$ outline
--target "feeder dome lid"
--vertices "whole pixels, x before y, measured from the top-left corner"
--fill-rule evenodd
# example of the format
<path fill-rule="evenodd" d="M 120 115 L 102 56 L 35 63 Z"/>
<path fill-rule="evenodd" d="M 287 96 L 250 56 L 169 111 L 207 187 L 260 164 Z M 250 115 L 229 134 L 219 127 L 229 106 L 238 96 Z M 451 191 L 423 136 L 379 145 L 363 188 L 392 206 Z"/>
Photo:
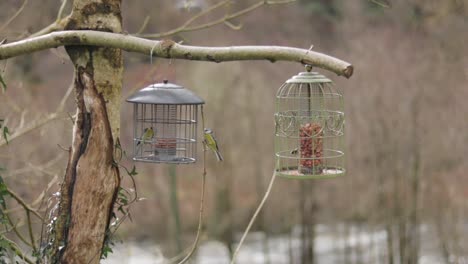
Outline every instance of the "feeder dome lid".
<path fill-rule="evenodd" d="M 316 72 L 302 72 L 297 75 L 294 76 L 286 81 L 286 83 L 332 83 L 332 81 L 326 77 Z"/>
<path fill-rule="evenodd" d="M 205 104 L 204 100 L 199 97 L 191 91 L 183 87 L 176 84 L 170 83 L 166 80 L 163 81 L 165 82 L 161 83 L 152 84 L 136 92 L 125 101 L 132 103 L 154 104 L 185 105 L 194 105 Z"/>

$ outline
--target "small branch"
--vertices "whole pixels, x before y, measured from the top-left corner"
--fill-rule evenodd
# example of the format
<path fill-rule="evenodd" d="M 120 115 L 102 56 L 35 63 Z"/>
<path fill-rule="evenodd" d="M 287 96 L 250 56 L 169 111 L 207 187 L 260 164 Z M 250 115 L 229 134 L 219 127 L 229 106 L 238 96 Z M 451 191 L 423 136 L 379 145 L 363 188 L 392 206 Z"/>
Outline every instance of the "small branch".
<path fill-rule="evenodd" d="M 28 2 L 28 0 L 24 0 L 22 5 L 21 6 L 13 16 L 4 24 L 0 27 L 0 32 L 1 32 L 7 27 L 8 27 L 11 22 L 23 11 Z"/>
<path fill-rule="evenodd" d="M 28 226 L 28 230 L 30 237 L 31 244 L 34 252 L 37 252 L 37 248 L 35 244 L 35 240 L 33 231 L 31 218 L 30 211 L 28 210 L 26 210 L 27 222 Z"/>
<path fill-rule="evenodd" d="M 27 246 L 32 247 L 32 246 L 28 240 L 19 232 L 18 227 L 13 221 L 11 218 L 12 217 L 8 214 L 5 214 L 7 220 L 12 228 L 13 231 L 20 240 L 27 245 Z"/>
<path fill-rule="evenodd" d="M 14 192 L 11 189 L 7 188 L 6 190 L 12 198 L 16 200 L 27 212 L 31 212 L 32 213 L 36 216 L 43 222 L 44 222 L 44 220 L 42 216 L 35 210 L 32 208 L 21 198 Z M 28 220 L 29 222 L 29 219 Z"/>
<path fill-rule="evenodd" d="M 65 17 L 60 20 L 56 21 L 44 28 L 28 36 L 28 38 L 33 38 L 48 34 L 57 31 L 64 30 L 64 26 L 68 20 L 69 18 L 70 17 Z"/>
<path fill-rule="evenodd" d="M 269 184 L 269 185 L 265 194 L 262 200 L 258 206 L 247 227 L 235 251 L 234 251 L 232 259 L 230 263 L 235 264 L 235 261 L 238 253 L 244 241 L 250 230 L 258 215 L 267 199 L 268 198 L 276 178 L 276 174 L 274 171 Z"/>
<path fill-rule="evenodd" d="M 41 119 L 20 130 L 17 131 L 10 136 L 9 135 L 8 142 L 9 142 L 30 132 L 41 127 L 54 120 L 58 118 L 60 116 L 56 113 L 52 113 Z M 3 139 L 1 140 L 0 141 L 0 147 L 6 145 L 6 141 Z"/>
<path fill-rule="evenodd" d="M 65 106 L 66 101 L 70 96 L 73 90 L 73 85 L 70 85 L 58 106 L 57 107 L 56 112 L 48 114 L 48 115 L 43 118 L 40 119 L 33 122 L 28 126 L 24 128 L 21 124 L 18 128 L 13 134 L 9 136 L 8 141 L 9 142 L 32 131 L 41 127 L 45 125 L 54 120 L 58 119 L 60 116 L 59 114 L 62 112 Z M 1 147 L 7 144 L 6 140 L 2 139 L 0 141 L 0 147 Z M 21 119 L 24 120 L 24 118 Z"/>
<path fill-rule="evenodd" d="M 205 145 L 203 145 L 203 167 L 201 193 L 200 204 L 199 215 L 199 219 L 196 237 L 191 249 L 189 252 L 178 264 L 182 264 L 187 262 L 191 257 L 194 253 L 197 248 L 200 237 L 202 231 L 203 221 L 204 199 L 205 193 L 206 177 L 207 173 L 206 166 L 206 152 L 207 150 Z M 202 127 L 205 127 L 204 120 L 204 116 L 203 105 L 201 109 L 202 123 Z"/>
<path fill-rule="evenodd" d="M 213 11 L 218 8 L 227 4 L 231 2 L 230 0 L 226 0 L 216 4 L 202 12 L 196 15 L 190 19 L 181 26 L 173 30 L 167 32 L 154 34 L 143 34 L 137 36 L 148 38 L 161 38 L 176 35 L 180 33 L 187 32 L 195 31 L 205 29 L 212 27 L 216 25 L 225 23 L 232 19 L 245 15 L 265 5 L 286 4 L 296 2 L 296 0 L 288 0 L 270 1 L 262 0 L 246 8 L 235 13 L 230 15 L 226 15 L 222 18 L 206 23 L 197 26 L 189 27 L 194 21 L 203 16 Z M 233 28 L 236 29 L 236 27 Z"/>
<path fill-rule="evenodd" d="M 62 3 L 57 14 L 57 17 L 56 22 L 58 22 L 62 19 L 64 10 L 67 4 L 68 0 L 62 0 Z"/>
<path fill-rule="evenodd" d="M 146 16 L 146 17 L 143 23 L 140 28 L 137 32 L 136 35 L 138 35 L 142 33 L 146 28 L 149 22 L 150 18 L 150 16 Z"/>
<path fill-rule="evenodd" d="M 54 32 L 46 35 L 11 43 L 0 46 L 0 60 L 51 48 L 68 45 L 75 45 L 98 46 L 122 49 L 126 51 L 147 54 L 153 49 L 153 56 L 165 58 L 206 61 L 216 62 L 248 60 L 267 60 L 272 62 L 279 61 L 294 61 L 304 64 L 308 64 L 328 70 L 348 78 L 353 74 L 353 66 L 346 62 L 330 56 L 320 53 L 297 48 L 276 46 L 244 46 L 222 47 L 209 47 L 191 46 L 178 44 L 168 40 L 158 41 L 154 41 L 127 35 L 113 33 L 83 30 L 81 31 L 66 31 Z"/>
<path fill-rule="evenodd" d="M 224 0 L 212 6 L 188 19 L 184 24 L 177 28 L 163 33 L 149 34 L 140 34 L 141 32 L 137 33 L 136 35 L 140 37 L 151 38 L 160 38 L 175 35 L 184 32 L 186 32 L 186 29 L 194 22 L 198 19 L 214 11 L 220 7 L 221 7 L 231 2 L 231 0 Z"/>
<path fill-rule="evenodd" d="M 62 2 L 57 14 L 56 21 L 55 21 L 46 27 L 28 36 L 30 37 L 27 38 L 31 38 L 36 37 L 50 33 L 55 31 L 64 30 L 64 26 L 68 23 L 69 17 L 63 17 L 63 14 L 68 2 L 68 0 L 62 0 Z"/>

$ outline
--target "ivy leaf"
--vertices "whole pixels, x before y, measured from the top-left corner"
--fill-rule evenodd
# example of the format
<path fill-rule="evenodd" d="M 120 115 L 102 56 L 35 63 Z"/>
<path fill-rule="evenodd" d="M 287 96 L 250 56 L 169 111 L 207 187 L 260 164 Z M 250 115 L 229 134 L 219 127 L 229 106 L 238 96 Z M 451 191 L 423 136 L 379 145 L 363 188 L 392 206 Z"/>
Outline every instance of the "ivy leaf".
<path fill-rule="evenodd" d="M 5 199 L 4 197 L 8 195 L 9 195 L 6 184 L 5 184 L 3 179 L 0 175 L 0 204 L 3 209 L 6 210 L 6 204 Z"/>
<path fill-rule="evenodd" d="M 7 144 L 9 143 L 8 138 L 8 137 L 10 134 L 8 127 L 4 126 L 3 128 L 3 132 L 2 133 L 5 140 Z"/>
<path fill-rule="evenodd" d="M 130 173 L 129 171 L 129 175 L 132 176 L 136 176 L 138 174 L 136 170 L 136 168 L 134 165 L 132 169 Z"/>
<path fill-rule="evenodd" d="M 371 2 L 376 4 L 382 7 L 387 8 L 391 8 L 391 2 L 387 0 L 370 0 Z"/>
<path fill-rule="evenodd" d="M 5 92 L 7 88 L 7 86 L 1 74 L 0 75 L 0 83 L 2 86 L 2 91 Z"/>

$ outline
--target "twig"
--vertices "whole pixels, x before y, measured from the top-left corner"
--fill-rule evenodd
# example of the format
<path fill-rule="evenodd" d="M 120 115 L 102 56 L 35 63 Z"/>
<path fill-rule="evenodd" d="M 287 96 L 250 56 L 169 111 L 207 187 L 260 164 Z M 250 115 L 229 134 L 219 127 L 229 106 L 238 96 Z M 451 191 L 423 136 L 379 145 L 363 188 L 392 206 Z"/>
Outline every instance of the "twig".
<path fill-rule="evenodd" d="M 12 228 L 13 231 L 20 240 L 27 245 L 27 246 L 32 247 L 31 243 L 20 233 L 18 229 L 18 225 L 15 225 L 15 224 L 11 218 L 10 214 L 5 214 L 7 213 L 3 214 L 6 216 L 7 220 Z"/>
<path fill-rule="evenodd" d="M 142 33 L 146 28 L 149 22 L 150 18 L 150 16 L 146 16 L 146 17 L 140 28 L 137 32 L 136 35 L 138 35 Z"/>
<path fill-rule="evenodd" d="M 25 201 L 21 198 L 14 192 L 11 189 L 7 188 L 6 190 L 12 198 L 18 202 L 27 212 L 31 212 L 36 216 L 42 221 L 44 221 L 43 217 L 35 210 L 29 206 L 29 205 L 25 203 Z"/>
<path fill-rule="evenodd" d="M 177 28 L 166 32 L 165 33 L 153 34 L 141 34 L 140 35 L 141 31 L 134 35 L 148 38 L 159 38 L 178 34 L 184 32 L 185 29 L 191 24 L 198 19 L 212 12 L 220 7 L 221 7 L 231 2 L 233 0 L 224 0 L 212 6 L 188 19 L 184 24 Z"/>
<path fill-rule="evenodd" d="M 230 263 L 234 264 L 238 253 L 244 241 L 252 226 L 256 219 L 264 204 L 269 196 L 270 193 L 273 186 L 273 184 L 276 178 L 276 174 L 274 171 L 269 184 L 269 185 L 265 194 L 262 200 L 257 208 L 248 225 L 236 249 L 233 255 L 232 259 Z"/>
<path fill-rule="evenodd" d="M 57 107 L 56 112 L 48 114 L 48 115 L 43 118 L 31 123 L 29 126 L 25 127 L 20 126 L 20 129 L 15 131 L 16 132 L 9 136 L 8 141 L 9 142 L 34 130 L 39 128 L 60 117 L 59 113 L 63 111 L 66 102 L 73 90 L 73 85 L 70 85 L 58 106 Z M 0 139 L 0 147 L 1 147 L 7 144 L 6 140 L 2 139 L 1 141 Z"/>
<path fill-rule="evenodd" d="M 22 4 L 15 14 L 6 22 L 0 28 L 0 32 L 1 32 L 18 16 L 24 9 L 28 2 L 28 0 L 24 0 Z"/>
<path fill-rule="evenodd" d="M 62 0 L 62 3 L 57 14 L 57 18 L 56 21 L 57 23 L 62 19 L 64 10 L 67 4 L 68 0 Z"/>
<path fill-rule="evenodd" d="M 206 168 L 206 147 L 207 146 L 203 145 L 203 167 L 201 193 L 200 205 L 199 216 L 199 220 L 196 237 L 191 249 L 184 259 L 183 259 L 177 264 L 182 264 L 188 261 L 193 254 L 197 248 L 200 237 L 201 231 L 202 231 L 203 219 L 204 201 L 205 189 L 206 177 L 207 173 Z M 203 127 L 205 127 L 204 121 L 204 117 L 203 106 L 201 106 L 202 126 Z"/>
<path fill-rule="evenodd" d="M 349 78 L 353 73 L 353 66 L 346 62 L 330 56 L 317 52 L 297 48 L 276 46 L 244 46 L 222 47 L 206 47 L 181 45 L 169 40 L 157 41 L 153 41 L 128 35 L 113 33 L 88 30 L 78 30 L 74 31 L 65 31 L 55 32 L 42 36 L 21 41 L 11 43 L 0 46 L 0 60 L 30 53 L 37 51 L 66 45 L 97 46 L 122 49 L 131 52 L 136 52 L 144 54 L 149 54 L 152 48 L 154 49 L 153 56 L 172 59 L 194 60 L 216 62 L 248 60 L 267 60 L 271 62 L 280 61 L 294 61 L 304 64 L 308 64 L 331 71 Z"/>
<path fill-rule="evenodd" d="M 32 223 L 31 219 L 30 212 L 29 210 L 26 210 L 27 221 L 28 225 L 28 229 L 30 237 L 31 244 L 34 252 L 37 252 L 37 248 L 35 244 L 35 240 L 32 227 Z"/>
<path fill-rule="evenodd" d="M 28 36 L 28 38 L 32 38 L 48 34 L 55 31 L 64 30 L 64 26 L 62 25 L 66 24 L 65 21 L 69 18 L 67 17 L 62 19 L 58 22 L 54 22 L 46 27 Z"/>
<path fill-rule="evenodd" d="M 63 17 L 63 14 L 65 9 L 68 2 L 68 0 L 62 0 L 62 2 L 57 14 L 56 21 L 55 21 L 49 25 L 42 29 L 28 36 L 30 37 L 27 38 L 32 38 L 47 34 L 55 31 L 64 30 L 64 26 L 67 22 L 69 20 L 69 16 L 67 17 Z"/>
<path fill-rule="evenodd" d="M 200 30 L 212 27 L 216 25 L 225 23 L 225 22 L 238 17 L 242 16 L 255 10 L 256 9 L 265 5 L 285 4 L 289 3 L 296 2 L 296 0 L 270 1 L 262 0 L 242 10 L 230 15 L 226 15 L 222 18 L 206 23 L 197 26 L 189 27 L 190 24 L 194 22 L 198 18 L 203 16 L 219 7 L 227 4 L 232 1 L 226 0 L 228 1 L 223 1 L 215 5 L 200 13 L 193 17 L 181 26 L 173 30 L 161 33 L 153 34 L 144 34 L 139 36 L 147 38 L 160 38 L 175 35 L 180 33 Z"/>

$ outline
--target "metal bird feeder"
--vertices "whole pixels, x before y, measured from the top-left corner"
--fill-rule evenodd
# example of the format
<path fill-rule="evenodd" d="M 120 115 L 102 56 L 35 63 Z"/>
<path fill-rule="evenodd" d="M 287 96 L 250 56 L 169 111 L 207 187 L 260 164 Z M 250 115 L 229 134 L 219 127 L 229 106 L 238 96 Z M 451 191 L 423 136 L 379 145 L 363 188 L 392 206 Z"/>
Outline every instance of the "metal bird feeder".
<path fill-rule="evenodd" d="M 344 110 L 343 95 L 332 83 L 328 78 L 315 72 L 310 72 L 313 67 L 307 66 L 307 72 L 302 72 L 286 81 L 279 89 L 276 97 L 275 130 L 276 175 L 284 177 L 298 179 L 330 178 L 345 174 L 344 161 Z"/>
<path fill-rule="evenodd" d="M 192 92 L 183 87 L 164 80 L 164 82 L 153 84 L 138 91 L 129 97 L 126 101 L 134 104 L 134 118 L 133 160 L 143 162 L 160 163 L 183 164 L 193 163 L 196 161 L 197 131 L 198 115 L 199 107 L 204 104 L 203 100 Z M 148 130 L 153 130 L 149 134 Z"/>

